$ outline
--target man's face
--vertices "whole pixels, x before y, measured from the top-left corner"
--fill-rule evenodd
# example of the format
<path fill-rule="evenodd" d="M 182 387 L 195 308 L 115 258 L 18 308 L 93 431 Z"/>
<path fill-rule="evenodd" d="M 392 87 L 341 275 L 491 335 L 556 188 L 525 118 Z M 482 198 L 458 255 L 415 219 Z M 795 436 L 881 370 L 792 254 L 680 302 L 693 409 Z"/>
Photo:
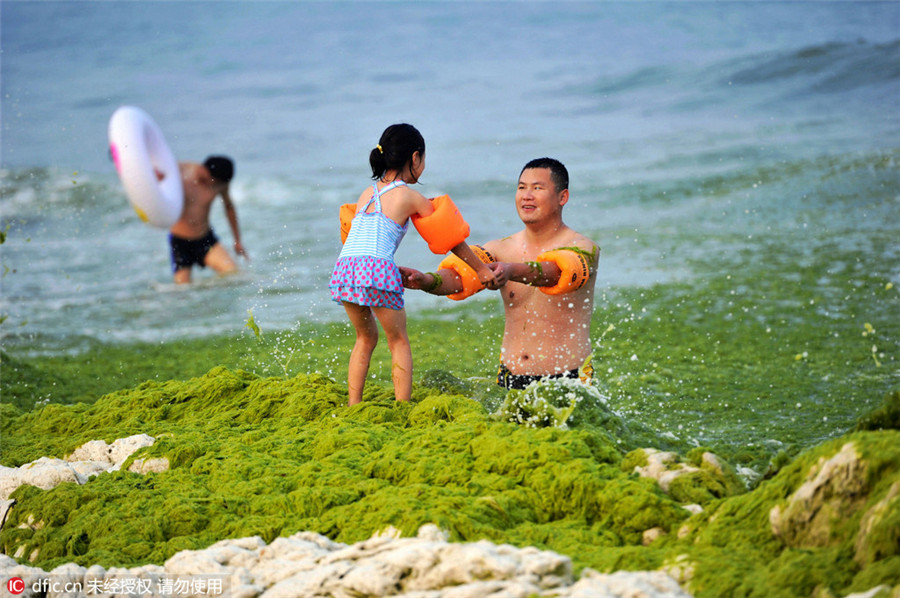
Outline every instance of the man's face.
<path fill-rule="evenodd" d="M 558 213 L 566 202 L 568 195 L 568 191 L 557 192 L 551 177 L 551 170 L 547 168 L 524 169 L 519 179 L 516 195 L 516 206 L 518 214 L 523 223 L 539 222 Z"/>

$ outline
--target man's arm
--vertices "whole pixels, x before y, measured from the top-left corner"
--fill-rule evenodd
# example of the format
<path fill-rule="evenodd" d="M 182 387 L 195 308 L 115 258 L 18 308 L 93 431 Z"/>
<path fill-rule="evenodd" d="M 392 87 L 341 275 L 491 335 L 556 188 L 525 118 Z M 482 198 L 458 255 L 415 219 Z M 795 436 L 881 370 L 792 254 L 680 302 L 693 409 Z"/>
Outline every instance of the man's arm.
<path fill-rule="evenodd" d="M 234 238 L 234 249 L 235 253 L 249 260 L 249 257 L 242 243 L 236 210 L 227 189 L 222 192 L 222 196 L 225 209 L 226 216 Z"/>
<path fill-rule="evenodd" d="M 591 276 L 597 265 L 599 248 L 592 242 L 587 239 L 585 248 L 581 243 L 545 252 L 537 256 L 537 260 L 521 263 L 508 263 L 504 264 L 510 280 L 538 287 L 550 294 L 557 294 L 580 288 Z"/>
<path fill-rule="evenodd" d="M 539 287 L 554 286 L 559 280 L 562 271 L 555 262 L 546 261 L 536 262 L 516 263 L 505 263 L 504 266 L 508 275 L 508 280 Z"/>

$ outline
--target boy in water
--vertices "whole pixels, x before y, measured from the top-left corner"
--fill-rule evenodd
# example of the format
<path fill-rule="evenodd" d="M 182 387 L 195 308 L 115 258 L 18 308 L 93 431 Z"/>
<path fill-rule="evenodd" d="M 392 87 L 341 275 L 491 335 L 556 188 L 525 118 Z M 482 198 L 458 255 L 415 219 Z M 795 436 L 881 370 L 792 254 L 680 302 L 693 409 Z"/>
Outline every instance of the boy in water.
<path fill-rule="evenodd" d="M 249 259 L 241 241 L 236 211 L 229 194 L 229 184 L 234 174 L 234 164 L 229 158 L 222 156 L 209 156 L 203 164 L 188 162 L 179 163 L 184 193 L 184 204 L 180 218 L 171 228 L 169 236 L 175 283 L 190 283 L 192 266 L 209 267 L 221 275 L 237 271 L 237 265 L 220 242 L 210 226 L 209 216 L 212 204 L 217 196 L 222 196 L 226 214 L 234 239 L 234 253 Z"/>

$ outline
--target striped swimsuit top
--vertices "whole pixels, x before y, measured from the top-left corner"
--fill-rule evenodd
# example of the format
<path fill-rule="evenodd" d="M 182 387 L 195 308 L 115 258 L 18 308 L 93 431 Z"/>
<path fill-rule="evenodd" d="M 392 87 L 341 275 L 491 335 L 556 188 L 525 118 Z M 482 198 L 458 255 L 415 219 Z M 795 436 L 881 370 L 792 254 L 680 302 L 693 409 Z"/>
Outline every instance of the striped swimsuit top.
<path fill-rule="evenodd" d="M 406 185 L 405 181 L 394 181 L 378 191 L 377 184 L 373 186 L 373 196 L 362 209 L 357 212 L 353 219 L 351 229 L 341 251 L 339 258 L 368 256 L 392 260 L 395 252 L 407 231 L 409 224 L 408 220 L 402 227 L 381 212 L 380 196 L 386 192 L 397 187 Z M 373 203 L 375 209 L 371 212 L 366 212 Z"/>

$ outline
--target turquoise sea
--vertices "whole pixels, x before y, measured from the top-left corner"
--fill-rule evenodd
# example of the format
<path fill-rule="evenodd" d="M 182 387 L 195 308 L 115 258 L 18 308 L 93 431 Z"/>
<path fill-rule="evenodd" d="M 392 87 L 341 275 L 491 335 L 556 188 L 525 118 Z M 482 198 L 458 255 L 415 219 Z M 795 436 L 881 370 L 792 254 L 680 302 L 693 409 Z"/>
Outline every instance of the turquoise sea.
<path fill-rule="evenodd" d="M 572 196 L 564 218 L 602 245 L 598 293 L 696 277 L 695 261 L 718 255 L 724 267 L 737 267 L 761 237 L 777 237 L 791 248 L 784 260 L 798 260 L 815 245 L 834 242 L 870 250 L 871 264 L 900 286 L 898 243 L 872 244 L 874 237 L 897 239 L 900 228 L 900 4 L 892 2 L 112 2 L 5 0 L 0 7 L 2 142 L 0 216 L 4 233 L 1 312 L 3 344 L 30 354 L 80 350 L 89 341 L 159 340 L 241 330 L 250 311 L 266 329 L 287 329 L 302 321 L 343 319 L 343 311 L 328 300 L 327 279 L 339 248 L 337 209 L 368 184 L 367 155 L 386 125 L 413 122 L 426 136 L 429 163 L 420 189 L 428 195 L 451 194 L 472 226 L 474 241 L 496 238 L 519 228 L 511 202 L 519 169 L 528 159 L 549 154 L 570 167 Z M 238 277 L 222 281 L 204 271 L 190 290 L 171 285 L 165 232 L 142 224 L 129 206 L 108 155 L 107 124 L 115 108 L 137 104 L 154 116 L 179 160 L 201 160 L 210 153 L 230 154 L 238 167 L 233 192 L 250 261 Z M 398 262 L 430 270 L 438 260 L 414 232 L 398 252 Z M 409 292 L 410 312 L 447 305 L 441 300 Z M 214 209 L 214 226 L 227 246 L 232 240 L 221 209 Z"/>

